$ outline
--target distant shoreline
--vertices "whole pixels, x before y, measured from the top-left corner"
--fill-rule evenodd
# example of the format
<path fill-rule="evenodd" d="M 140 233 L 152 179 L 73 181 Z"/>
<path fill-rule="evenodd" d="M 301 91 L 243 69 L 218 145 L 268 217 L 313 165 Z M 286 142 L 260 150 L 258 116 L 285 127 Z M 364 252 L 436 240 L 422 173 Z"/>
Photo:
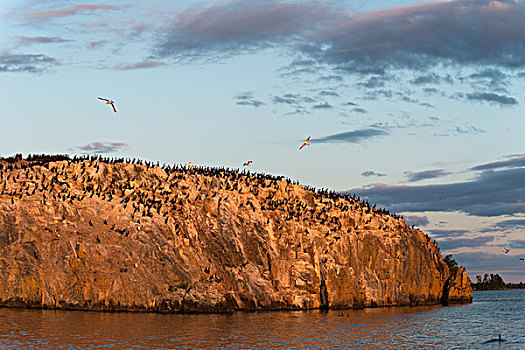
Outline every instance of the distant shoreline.
<path fill-rule="evenodd" d="M 513 288 L 502 288 L 486 289 L 479 289 L 473 288 L 473 291 L 486 291 L 503 290 L 520 290 L 525 289 L 524 287 L 515 287 Z"/>
<path fill-rule="evenodd" d="M 475 285 L 477 284 L 472 283 L 473 292 L 474 291 L 480 291 L 501 290 L 508 290 L 525 289 L 525 284 L 524 282 L 520 282 L 518 283 L 509 283 L 505 286 L 491 286 L 493 287 L 487 286 L 483 286 L 480 288 Z"/>
<path fill-rule="evenodd" d="M 512 283 L 512 282 L 506 284 L 502 277 L 498 274 L 489 274 L 485 273 L 483 277 L 480 275 L 476 275 L 477 283 L 471 283 L 473 291 L 488 290 L 496 290 L 519 289 L 525 289 L 525 282 Z"/>

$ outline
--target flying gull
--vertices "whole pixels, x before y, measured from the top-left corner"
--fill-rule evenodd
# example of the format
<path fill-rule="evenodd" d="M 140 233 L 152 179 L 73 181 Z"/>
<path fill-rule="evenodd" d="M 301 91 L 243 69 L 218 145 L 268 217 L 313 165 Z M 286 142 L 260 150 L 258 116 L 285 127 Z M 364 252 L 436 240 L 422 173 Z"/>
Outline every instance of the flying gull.
<path fill-rule="evenodd" d="M 117 112 L 117 111 L 114 105 L 114 101 L 99 97 L 97 98 L 104 101 L 106 101 L 106 104 L 110 104 L 112 107 L 115 113 Z"/>

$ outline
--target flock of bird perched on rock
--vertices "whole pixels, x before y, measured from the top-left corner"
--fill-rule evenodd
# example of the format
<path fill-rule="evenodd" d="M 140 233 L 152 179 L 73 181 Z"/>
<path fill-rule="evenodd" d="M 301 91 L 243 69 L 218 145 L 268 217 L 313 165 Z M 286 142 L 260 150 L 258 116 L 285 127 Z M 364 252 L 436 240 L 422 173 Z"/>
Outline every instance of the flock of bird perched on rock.
<path fill-rule="evenodd" d="M 219 183 L 217 188 L 242 192 L 241 184 L 248 187 L 250 192 L 257 192 L 256 184 L 263 187 L 279 187 L 278 181 L 283 181 L 287 184 L 299 185 L 299 183 L 288 178 L 243 170 L 220 167 L 209 167 L 195 166 L 191 163 L 187 165 L 167 165 L 134 159 L 114 158 L 107 158 L 99 156 L 77 156 L 70 158 L 64 155 L 53 159 L 41 160 L 37 157 L 31 156 L 24 160 L 12 163 L 0 160 L 0 195 L 9 195 L 13 201 L 38 194 L 42 194 L 42 202 L 50 199 L 71 201 L 96 196 L 109 201 L 118 195 L 138 201 L 147 207 L 144 213 L 148 213 L 152 210 L 160 211 L 161 207 L 159 199 L 166 198 L 169 191 L 161 192 L 159 198 L 153 192 L 157 191 L 163 180 L 170 184 L 170 188 L 177 186 L 179 180 L 185 175 L 201 175 L 231 180 Z M 101 182 L 98 178 L 102 164 L 120 164 L 143 165 L 146 169 L 157 167 L 165 171 L 167 175 L 166 179 L 159 179 L 157 184 L 139 184 L 139 190 L 132 191 L 133 196 L 126 196 L 126 191 L 134 188 L 133 182 L 139 181 L 138 176 L 125 179 L 107 179 L 109 183 L 106 188 L 101 188 Z M 353 195 L 307 186 L 302 186 L 307 190 L 312 191 L 318 197 L 323 197 L 327 199 L 344 199 L 351 206 L 356 206 L 362 208 L 367 212 L 375 212 L 397 218 L 402 217 L 383 209 L 378 209 L 367 201 Z M 75 195 L 68 192 L 72 182 L 82 183 L 83 191 L 81 195 Z M 69 173 L 69 164 L 80 163 L 82 170 L 80 174 Z M 280 205 L 271 198 L 266 198 L 266 204 L 270 207 Z M 50 165 L 52 161 L 65 161 L 61 167 Z M 40 170 L 36 173 L 33 169 L 40 166 L 44 167 L 48 172 Z M 141 192 L 152 192 L 142 196 Z M 347 204 L 344 209 L 349 209 Z"/>
<path fill-rule="evenodd" d="M 61 155 L 60 162 L 50 162 L 46 160 L 21 161 L 10 163 L 0 160 L 0 197 L 8 196 L 12 206 L 21 201 L 39 201 L 43 204 L 66 202 L 70 204 L 84 202 L 88 200 L 100 200 L 111 203 L 129 217 L 129 226 L 120 228 L 105 222 L 112 230 L 127 236 L 133 227 L 140 231 L 141 220 L 161 220 L 172 228 L 176 234 L 185 235 L 183 222 L 193 215 L 192 211 L 201 206 L 216 206 L 219 212 L 222 203 L 228 202 L 228 193 L 240 193 L 241 202 L 234 203 L 251 211 L 261 211 L 275 230 L 284 232 L 287 226 L 307 219 L 311 229 L 322 229 L 327 240 L 335 243 L 345 234 L 359 234 L 358 225 L 378 225 L 377 229 L 387 229 L 389 218 L 397 220 L 402 218 L 384 209 L 379 209 L 356 196 L 306 186 L 310 200 L 294 194 L 297 183 L 287 178 L 237 169 L 178 165 L 169 166 L 133 159 L 118 159 L 95 156 L 70 157 Z M 357 211 L 363 220 L 349 226 L 343 214 L 352 211 Z M 397 225 L 407 226 L 401 219 Z"/>

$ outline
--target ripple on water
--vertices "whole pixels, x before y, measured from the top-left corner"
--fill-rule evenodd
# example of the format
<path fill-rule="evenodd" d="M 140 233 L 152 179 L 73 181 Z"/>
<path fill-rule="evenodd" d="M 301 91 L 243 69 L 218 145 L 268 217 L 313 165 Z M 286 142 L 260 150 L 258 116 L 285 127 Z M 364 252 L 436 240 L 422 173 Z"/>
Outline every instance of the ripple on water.
<path fill-rule="evenodd" d="M 322 312 L 318 311 L 236 313 L 227 315 L 176 315 L 133 313 L 109 313 L 14 309 L 0 308 L 0 349 L 218 349 L 412 349 L 416 348 L 435 349 L 492 349 L 495 344 L 483 344 L 487 340 L 496 338 L 499 333 L 505 333 L 505 349 L 525 349 L 525 290 L 508 291 L 475 292 L 473 304 L 447 307 L 400 307 Z"/>

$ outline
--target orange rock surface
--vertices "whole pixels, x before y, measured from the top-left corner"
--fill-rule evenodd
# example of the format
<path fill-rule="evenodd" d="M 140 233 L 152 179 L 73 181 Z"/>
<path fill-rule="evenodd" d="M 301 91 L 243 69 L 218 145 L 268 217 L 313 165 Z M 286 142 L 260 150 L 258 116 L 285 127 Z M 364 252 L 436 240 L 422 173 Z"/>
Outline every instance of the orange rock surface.
<path fill-rule="evenodd" d="M 403 219 L 394 217 L 351 198 L 315 192 L 298 185 L 272 177 L 214 169 L 197 168 L 172 170 L 138 164 L 101 162 L 96 160 L 73 161 L 69 160 L 40 164 L 23 161 L 12 164 L 1 162 L 0 185 L 0 305 L 68 309 L 157 311 L 166 312 L 220 312 L 236 310 L 343 308 L 470 302 L 472 298 L 470 283 L 464 269 L 450 271 L 434 242 L 421 231 L 407 226 Z"/>

